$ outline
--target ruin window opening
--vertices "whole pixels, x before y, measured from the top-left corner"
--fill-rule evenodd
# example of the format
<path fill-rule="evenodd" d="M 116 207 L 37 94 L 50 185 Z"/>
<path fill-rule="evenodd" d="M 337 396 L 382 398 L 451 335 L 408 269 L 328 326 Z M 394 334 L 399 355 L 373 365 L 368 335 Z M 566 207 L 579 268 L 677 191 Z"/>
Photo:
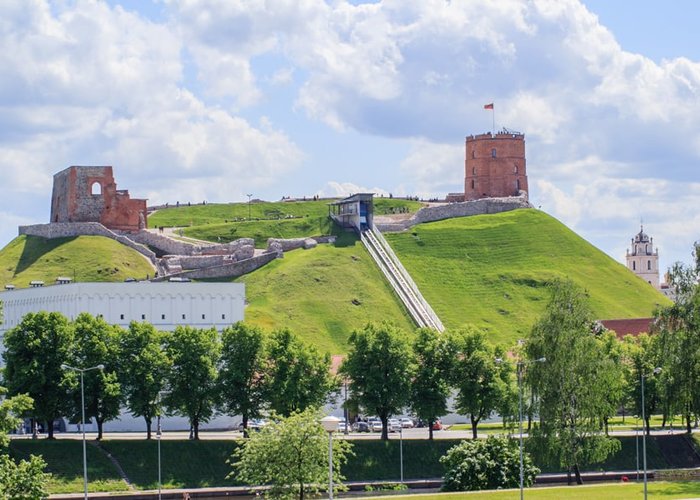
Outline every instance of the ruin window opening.
<path fill-rule="evenodd" d="M 496 148 L 492 148 L 491 153 L 492 158 L 496 158 L 497 154 L 496 156 Z"/>
<path fill-rule="evenodd" d="M 518 173 L 518 166 L 516 165 L 514 165 L 514 169 L 513 173 L 516 174 Z"/>
<path fill-rule="evenodd" d="M 94 195 L 101 195 L 102 193 L 102 187 L 100 183 L 98 182 L 93 182 L 91 186 L 91 194 Z"/>

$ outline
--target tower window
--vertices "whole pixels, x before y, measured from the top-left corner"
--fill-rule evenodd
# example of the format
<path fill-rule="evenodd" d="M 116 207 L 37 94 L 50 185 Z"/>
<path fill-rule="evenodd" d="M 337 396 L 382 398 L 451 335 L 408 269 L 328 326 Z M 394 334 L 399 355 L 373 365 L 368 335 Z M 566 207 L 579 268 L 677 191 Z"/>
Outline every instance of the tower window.
<path fill-rule="evenodd" d="M 647 270 L 651 270 L 651 262 L 649 259 L 647 262 Z"/>
<path fill-rule="evenodd" d="M 473 167 L 472 172 L 473 175 L 476 175 L 476 169 L 477 168 Z"/>
<path fill-rule="evenodd" d="M 496 158 L 497 154 L 496 156 L 496 148 L 492 148 L 491 152 L 491 156 L 492 158 Z"/>
<path fill-rule="evenodd" d="M 100 183 L 98 182 L 94 182 L 91 186 L 91 194 L 94 195 L 101 195 L 102 193 L 102 187 Z"/>
<path fill-rule="evenodd" d="M 636 263 L 634 260 L 632 263 L 632 269 L 635 270 L 636 270 Z"/>
<path fill-rule="evenodd" d="M 475 189 L 475 182 L 472 178 L 471 183 L 471 188 L 472 190 Z"/>
<path fill-rule="evenodd" d="M 472 150 L 472 158 L 475 158 L 475 150 Z"/>
<path fill-rule="evenodd" d="M 520 183 L 519 179 L 516 179 L 516 190 L 519 191 L 520 189 Z"/>
<path fill-rule="evenodd" d="M 518 173 L 518 166 L 516 165 L 514 165 L 514 168 L 513 173 L 516 174 Z"/>

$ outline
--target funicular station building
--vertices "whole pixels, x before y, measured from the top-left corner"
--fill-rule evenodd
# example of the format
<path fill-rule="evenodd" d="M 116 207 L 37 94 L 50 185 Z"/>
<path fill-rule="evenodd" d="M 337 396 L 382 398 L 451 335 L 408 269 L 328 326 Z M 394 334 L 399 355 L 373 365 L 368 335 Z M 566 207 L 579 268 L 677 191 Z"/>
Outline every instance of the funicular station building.
<path fill-rule="evenodd" d="M 337 224 L 343 228 L 352 229 L 360 233 L 366 229 L 371 229 L 373 226 L 373 193 L 358 193 L 344 199 L 329 204 L 329 215 Z"/>

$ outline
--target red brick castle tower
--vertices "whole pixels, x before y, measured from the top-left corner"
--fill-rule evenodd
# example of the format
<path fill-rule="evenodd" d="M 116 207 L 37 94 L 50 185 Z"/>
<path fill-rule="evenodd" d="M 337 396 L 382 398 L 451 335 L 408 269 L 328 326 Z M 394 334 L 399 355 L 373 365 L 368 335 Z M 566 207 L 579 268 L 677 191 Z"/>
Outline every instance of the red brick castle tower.
<path fill-rule="evenodd" d="M 483 198 L 517 196 L 520 191 L 528 191 L 526 168 L 525 147 L 524 134 L 504 131 L 495 134 L 489 133 L 466 137 L 465 180 L 465 201 Z"/>

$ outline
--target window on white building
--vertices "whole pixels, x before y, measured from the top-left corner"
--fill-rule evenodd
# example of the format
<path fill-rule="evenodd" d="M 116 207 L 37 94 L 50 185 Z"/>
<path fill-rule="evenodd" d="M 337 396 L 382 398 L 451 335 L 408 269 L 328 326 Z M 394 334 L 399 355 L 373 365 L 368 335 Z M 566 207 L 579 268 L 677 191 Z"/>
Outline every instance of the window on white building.
<path fill-rule="evenodd" d="M 162 314 L 161 317 L 162 320 L 165 320 L 165 314 Z"/>
<path fill-rule="evenodd" d="M 186 319 L 186 315 L 184 314 L 182 314 L 182 319 L 185 320 Z"/>
<path fill-rule="evenodd" d="M 146 315 L 144 314 L 142 314 L 141 317 L 142 320 L 145 320 L 146 319 Z"/>
<path fill-rule="evenodd" d="M 120 314 L 120 320 L 124 320 L 124 314 Z"/>
<path fill-rule="evenodd" d="M 225 320 L 226 319 L 225 314 L 222 314 L 221 317 L 222 320 Z"/>
<path fill-rule="evenodd" d="M 202 320 L 203 320 L 207 319 L 205 318 L 205 314 L 202 314 Z"/>

